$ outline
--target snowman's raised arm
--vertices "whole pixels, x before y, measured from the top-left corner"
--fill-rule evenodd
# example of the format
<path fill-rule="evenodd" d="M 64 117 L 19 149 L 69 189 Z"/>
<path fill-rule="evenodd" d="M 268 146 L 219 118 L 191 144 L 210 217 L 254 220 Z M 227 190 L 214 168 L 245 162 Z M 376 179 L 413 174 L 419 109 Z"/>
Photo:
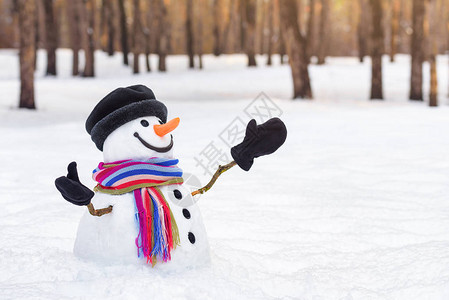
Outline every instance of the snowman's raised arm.
<path fill-rule="evenodd" d="M 239 144 L 231 148 L 231 154 L 234 160 L 226 165 L 219 167 L 208 184 L 192 193 L 192 196 L 205 193 L 211 188 L 220 175 L 237 164 L 241 168 L 246 171 L 249 171 L 253 164 L 255 158 L 273 153 L 285 142 L 287 134 L 287 130 L 284 123 L 278 118 L 272 118 L 262 124 L 257 125 L 255 120 L 253 119 L 249 122 L 246 128 L 246 133 L 243 141 Z"/>

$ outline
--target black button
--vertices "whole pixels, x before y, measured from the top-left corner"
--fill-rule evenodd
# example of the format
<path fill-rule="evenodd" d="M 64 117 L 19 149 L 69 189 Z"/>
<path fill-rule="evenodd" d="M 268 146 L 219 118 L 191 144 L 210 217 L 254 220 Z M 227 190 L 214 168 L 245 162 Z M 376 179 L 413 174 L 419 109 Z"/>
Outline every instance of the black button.
<path fill-rule="evenodd" d="M 188 233 L 188 238 L 191 243 L 194 244 L 195 242 L 195 237 L 193 233 L 191 232 Z"/>
<path fill-rule="evenodd" d="M 187 209 L 183 209 L 182 214 L 183 212 L 183 214 L 186 219 L 190 219 L 191 216 L 189 211 Z"/>
<path fill-rule="evenodd" d="M 182 195 L 180 191 L 176 189 L 173 191 L 173 192 L 176 199 L 182 199 Z"/>

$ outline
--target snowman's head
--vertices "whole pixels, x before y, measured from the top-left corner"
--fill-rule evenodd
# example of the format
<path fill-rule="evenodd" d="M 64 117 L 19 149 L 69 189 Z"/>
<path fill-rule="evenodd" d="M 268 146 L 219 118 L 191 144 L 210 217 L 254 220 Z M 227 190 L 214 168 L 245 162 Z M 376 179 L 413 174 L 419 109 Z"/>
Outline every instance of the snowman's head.
<path fill-rule="evenodd" d="M 136 85 L 124 88 L 118 88 L 103 98 L 95 107 L 86 122 L 86 129 L 99 150 L 103 151 L 105 162 L 109 162 L 130 159 L 146 159 L 150 157 L 164 157 L 169 158 L 173 156 L 173 137 L 170 133 L 179 125 L 179 117 L 167 122 L 167 109 L 164 104 L 155 99 L 153 92 L 145 86 L 141 85 Z"/>
<path fill-rule="evenodd" d="M 103 148 L 104 162 L 109 162 L 130 159 L 147 159 L 150 157 L 156 157 L 173 158 L 173 136 L 169 133 L 179 125 L 179 118 L 173 119 L 165 124 L 158 117 L 152 116 L 146 116 L 128 122 L 116 129 L 108 136 L 104 142 Z"/>

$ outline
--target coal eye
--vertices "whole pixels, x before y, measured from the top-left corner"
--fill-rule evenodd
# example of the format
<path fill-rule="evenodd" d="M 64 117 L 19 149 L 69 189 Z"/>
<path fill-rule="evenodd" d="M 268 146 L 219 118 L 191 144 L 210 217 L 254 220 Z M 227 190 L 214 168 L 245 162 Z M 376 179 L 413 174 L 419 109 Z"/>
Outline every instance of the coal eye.
<path fill-rule="evenodd" d="M 141 124 L 143 127 L 148 127 L 149 125 L 148 121 L 144 120 L 143 121 L 142 119 Z"/>
<path fill-rule="evenodd" d="M 160 120 L 158 120 L 159 124 L 163 124 L 164 123 Z"/>

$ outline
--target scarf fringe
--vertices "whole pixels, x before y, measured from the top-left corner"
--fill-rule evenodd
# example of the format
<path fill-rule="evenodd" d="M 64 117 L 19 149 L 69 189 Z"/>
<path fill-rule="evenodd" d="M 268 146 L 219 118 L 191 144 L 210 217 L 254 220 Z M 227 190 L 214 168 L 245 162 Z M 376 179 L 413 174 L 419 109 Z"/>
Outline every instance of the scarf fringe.
<path fill-rule="evenodd" d="M 146 258 L 147 263 L 151 263 L 154 267 L 158 259 L 164 262 L 171 260 L 171 251 L 180 245 L 179 231 L 175 220 L 169 206 L 160 190 L 156 188 L 146 188 L 139 190 L 135 190 L 134 195 L 137 209 L 136 218 L 139 222 L 139 232 L 135 241 L 138 251 L 138 257 L 142 256 Z"/>

